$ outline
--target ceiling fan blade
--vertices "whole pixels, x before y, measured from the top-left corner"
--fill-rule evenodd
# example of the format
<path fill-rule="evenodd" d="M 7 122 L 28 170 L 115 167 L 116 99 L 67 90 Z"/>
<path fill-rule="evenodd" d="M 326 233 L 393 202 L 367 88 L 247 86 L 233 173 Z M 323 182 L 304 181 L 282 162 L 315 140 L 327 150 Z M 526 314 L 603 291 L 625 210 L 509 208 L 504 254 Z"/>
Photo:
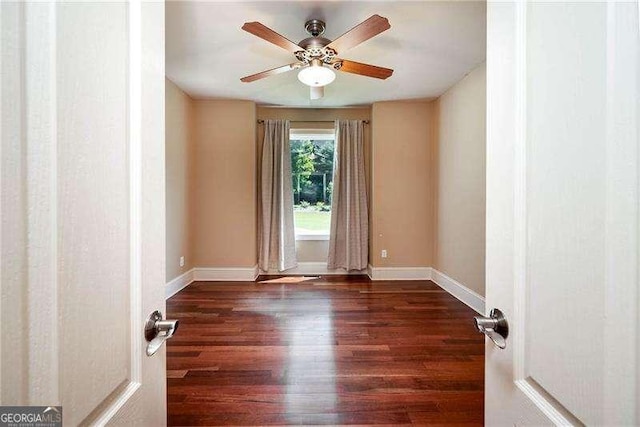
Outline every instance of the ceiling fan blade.
<path fill-rule="evenodd" d="M 262 24 L 258 22 L 247 22 L 242 27 L 242 29 L 254 35 L 278 46 L 292 53 L 303 50 L 300 46 L 291 41 Z"/>
<path fill-rule="evenodd" d="M 286 65 L 258 73 L 241 78 L 241 82 L 251 82 L 267 77 L 300 68 L 303 65 L 299 63 L 294 63 Z"/>
<path fill-rule="evenodd" d="M 371 77 L 381 79 L 386 79 L 392 75 L 394 70 L 386 68 L 347 60 L 339 59 L 334 63 L 334 68 L 340 71 Z M 336 68 L 335 63 L 342 63 L 341 67 Z"/>
<path fill-rule="evenodd" d="M 340 53 L 357 45 L 389 29 L 390 25 L 388 19 L 378 15 L 374 15 L 353 28 L 330 43 L 328 47 L 332 48 Z"/>

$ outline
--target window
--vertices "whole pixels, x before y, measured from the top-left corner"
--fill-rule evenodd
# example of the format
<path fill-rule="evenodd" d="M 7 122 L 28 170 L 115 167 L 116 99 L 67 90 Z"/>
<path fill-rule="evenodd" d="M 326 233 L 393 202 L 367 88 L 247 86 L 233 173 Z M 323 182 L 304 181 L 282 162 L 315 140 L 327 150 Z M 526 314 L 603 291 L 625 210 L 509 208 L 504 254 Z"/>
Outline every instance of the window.
<path fill-rule="evenodd" d="M 331 199 L 333 184 L 333 162 L 335 137 L 333 130 L 310 131 L 292 130 L 290 135 L 294 208 L 294 220 L 297 240 L 327 240 L 330 232 Z"/>

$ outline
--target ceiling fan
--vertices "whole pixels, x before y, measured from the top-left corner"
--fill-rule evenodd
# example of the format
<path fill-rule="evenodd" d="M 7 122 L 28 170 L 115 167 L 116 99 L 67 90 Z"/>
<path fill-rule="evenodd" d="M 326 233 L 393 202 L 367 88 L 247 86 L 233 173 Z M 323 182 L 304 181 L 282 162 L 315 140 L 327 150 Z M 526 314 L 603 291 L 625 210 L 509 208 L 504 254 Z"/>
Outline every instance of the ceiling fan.
<path fill-rule="evenodd" d="M 294 54 L 297 60 L 296 62 L 241 78 L 241 82 L 252 82 L 270 76 L 293 70 L 299 70 L 298 79 L 303 83 L 310 86 L 311 99 L 320 99 L 324 93 L 324 87 L 335 79 L 335 70 L 381 79 L 386 79 L 394 73 L 392 69 L 380 67 L 339 58 L 338 55 L 391 28 L 388 19 L 378 15 L 374 15 L 332 41 L 322 37 L 326 27 L 325 22 L 317 19 L 308 20 L 305 24 L 305 30 L 312 36 L 302 40 L 297 44 L 258 22 L 248 22 L 243 25 L 242 29 L 252 34 L 278 46 Z"/>

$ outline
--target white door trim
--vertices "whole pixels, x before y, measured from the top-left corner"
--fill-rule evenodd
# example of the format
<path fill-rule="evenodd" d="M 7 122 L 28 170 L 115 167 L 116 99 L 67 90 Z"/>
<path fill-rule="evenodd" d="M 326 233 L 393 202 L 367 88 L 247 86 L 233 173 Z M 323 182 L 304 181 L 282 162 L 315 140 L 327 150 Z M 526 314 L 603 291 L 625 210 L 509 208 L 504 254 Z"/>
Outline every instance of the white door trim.
<path fill-rule="evenodd" d="M 130 239 L 130 329 L 131 360 L 129 380 L 116 389 L 96 410 L 87 416 L 83 423 L 100 426 L 106 425 L 125 406 L 141 387 L 143 344 L 141 331 L 143 330 L 142 295 L 142 141 L 142 112 L 142 72 L 141 67 L 142 21 L 141 0 L 128 0 L 128 23 L 129 61 L 128 79 L 129 83 L 128 104 L 128 141 L 129 145 Z"/>
<path fill-rule="evenodd" d="M 640 223 L 640 144 L 640 81 L 638 77 L 640 70 L 639 34 L 640 30 L 640 1 L 635 1 L 635 17 L 633 3 L 622 4 L 611 0 L 607 4 L 606 29 L 607 61 L 606 134 L 607 148 L 605 161 L 606 173 L 605 225 L 606 229 L 604 245 L 605 252 L 604 269 L 605 284 L 604 303 L 605 312 L 604 359 L 604 419 L 611 424 L 623 424 L 635 419 L 636 423 L 640 422 L 640 406 L 638 402 L 640 395 L 640 349 L 638 335 L 640 331 L 639 305 L 640 291 L 638 283 L 640 275 L 639 265 Z M 626 325 L 635 333 L 629 334 L 619 325 Z M 634 342 L 629 335 L 636 338 Z"/>
<path fill-rule="evenodd" d="M 141 50 L 141 7 L 140 0 L 129 0 L 129 119 L 130 187 L 130 236 L 131 264 L 130 268 L 131 292 L 131 343 L 132 349 L 131 382 L 140 385 L 143 353 L 141 332 L 142 328 L 142 216 L 142 165 L 141 114 L 142 98 L 141 63 L 142 59 Z"/>
<path fill-rule="evenodd" d="M 59 377 L 58 290 L 57 214 L 58 210 L 57 185 L 57 110 L 56 86 L 57 82 L 56 63 L 56 5 L 52 3 L 28 3 L 21 4 L 24 13 L 22 42 L 24 49 L 24 103 L 22 111 L 23 127 L 23 145 L 26 149 L 27 173 L 27 235 L 28 283 L 27 287 L 28 321 L 28 401 L 32 404 L 43 402 L 60 403 Z"/>

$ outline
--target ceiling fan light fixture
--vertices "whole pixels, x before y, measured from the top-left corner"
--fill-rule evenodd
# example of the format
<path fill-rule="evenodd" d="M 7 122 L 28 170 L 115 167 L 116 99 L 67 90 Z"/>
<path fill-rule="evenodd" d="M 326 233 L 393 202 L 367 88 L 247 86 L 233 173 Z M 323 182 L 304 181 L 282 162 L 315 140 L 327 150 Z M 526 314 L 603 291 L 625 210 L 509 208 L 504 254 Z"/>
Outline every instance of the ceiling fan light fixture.
<path fill-rule="evenodd" d="M 329 84 L 334 81 L 335 77 L 335 73 L 329 68 L 319 65 L 313 64 L 310 66 L 302 69 L 298 74 L 298 79 L 303 83 L 311 87 L 321 87 Z"/>

